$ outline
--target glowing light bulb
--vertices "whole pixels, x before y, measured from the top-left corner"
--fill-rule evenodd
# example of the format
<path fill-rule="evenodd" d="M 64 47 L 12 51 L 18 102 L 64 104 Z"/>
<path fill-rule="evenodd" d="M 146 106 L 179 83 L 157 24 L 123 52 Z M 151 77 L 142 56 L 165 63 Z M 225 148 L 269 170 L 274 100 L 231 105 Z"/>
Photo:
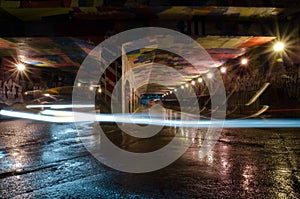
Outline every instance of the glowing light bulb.
<path fill-rule="evenodd" d="M 207 78 L 210 79 L 214 76 L 213 75 L 212 73 L 207 73 Z"/>
<path fill-rule="evenodd" d="M 203 81 L 202 77 L 199 77 L 198 80 L 199 83 L 202 83 Z"/>
<path fill-rule="evenodd" d="M 283 51 L 284 49 L 284 43 L 282 42 L 278 42 L 274 44 L 273 49 L 275 52 Z"/>
<path fill-rule="evenodd" d="M 244 58 L 241 60 L 241 64 L 244 65 L 248 64 L 248 59 Z"/>
<path fill-rule="evenodd" d="M 19 63 L 16 65 L 18 70 L 20 71 L 24 71 L 26 68 L 24 64 L 23 63 Z"/>
<path fill-rule="evenodd" d="M 227 68 L 225 67 L 221 67 L 220 70 L 221 73 L 224 74 L 227 72 Z"/>

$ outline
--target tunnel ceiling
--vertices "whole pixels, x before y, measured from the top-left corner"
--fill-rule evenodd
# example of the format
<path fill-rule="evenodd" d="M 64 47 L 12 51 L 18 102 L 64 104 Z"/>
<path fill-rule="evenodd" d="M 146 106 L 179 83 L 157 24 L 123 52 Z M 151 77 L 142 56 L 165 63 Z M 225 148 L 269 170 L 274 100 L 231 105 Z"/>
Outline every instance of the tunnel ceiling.
<path fill-rule="evenodd" d="M 197 4 L 181 3 L 175 1 L 171 3 L 158 2 L 149 6 L 111 4 L 110 6 L 103 6 L 103 1 L 11 1 L 1 1 L 0 18 L 0 24 L 4 26 L 0 31 L 0 56 L 2 60 L 2 65 L 11 65 L 18 60 L 36 67 L 51 67 L 70 70 L 72 72 L 76 72 L 87 55 L 95 46 L 109 36 L 107 30 L 117 30 L 117 32 L 127 29 L 141 26 L 141 21 L 150 20 L 150 25 L 160 27 L 160 20 L 166 28 L 176 28 L 177 22 L 181 20 L 195 20 L 210 20 L 205 27 L 206 33 L 202 30 L 195 34 L 186 32 L 205 49 L 214 61 L 212 66 L 211 61 L 202 60 L 200 66 L 194 67 L 178 56 L 158 50 L 146 51 L 142 49 L 128 54 L 128 62 L 130 67 L 136 71 L 135 81 L 143 82 L 156 63 L 170 66 L 183 74 L 184 79 L 175 79 L 170 75 L 152 73 L 152 77 L 158 82 L 163 81 L 168 82 L 168 86 L 162 87 L 156 84 L 148 84 L 151 86 L 142 86 L 139 92 L 160 93 L 173 88 L 177 85 L 196 77 L 206 72 L 206 67 L 217 67 L 229 60 L 239 57 L 246 53 L 248 48 L 265 44 L 276 38 L 256 31 L 260 27 L 255 22 L 262 20 L 262 26 L 268 25 L 265 20 L 281 18 L 298 13 L 300 9 L 296 6 L 291 6 L 287 1 L 272 1 L 268 4 L 253 2 L 249 4 L 242 1 L 238 3 L 227 4 L 222 1 L 197 1 Z M 200 22 L 199 29 L 204 28 Z M 11 22 L 15 26 L 8 26 Z M 194 30 L 194 23 L 190 29 Z M 82 2 L 94 2 L 91 4 Z M 95 24 L 100 26 L 95 28 Z"/>
<path fill-rule="evenodd" d="M 52 19 L 71 20 L 77 19 L 86 20 L 99 20 L 118 19 L 127 20 L 137 18 L 141 18 L 178 19 L 187 19 L 192 16 L 201 16 L 218 17 L 222 16 L 244 18 L 262 18 L 274 17 L 283 11 L 283 8 L 269 7 L 242 7 L 220 6 L 165 6 L 136 8 L 124 7 L 63 7 L 58 8 L 56 7 L 52 8 L 35 5 L 38 7 L 28 5 L 28 8 L 19 8 L 18 4 L 7 4 L 2 8 L 2 12 L 0 12 L 3 18 L 1 20 L 9 19 L 9 20 L 32 21 L 42 21 L 40 20 L 48 21 Z"/>
<path fill-rule="evenodd" d="M 0 38 L 0 56 L 4 59 L 12 59 L 19 60 L 25 63 L 40 67 L 46 66 L 49 67 L 63 67 L 70 66 L 79 67 L 81 63 L 86 56 L 96 45 L 88 41 L 74 38 L 62 37 L 56 37 L 52 38 L 48 37 L 31 37 L 26 38 L 19 37 L 15 38 Z M 229 59 L 233 59 L 244 54 L 247 48 L 264 44 L 273 40 L 276 37 L 262 37 L 258 36 L 252 37 L 234 37 L 209 36 L 196 38 L 196 39 L 203 48 L 208 52 L 215 62 L 215 66 L 219 66 Z M 176 65 L 180 65 L 180 58 L 169 55 L 165 52 L 161 51 L 146 52 L 142 49 L 129 55 L 129 61 L 131 66 L 134 67 L 155 60 L 161 60 L 161 63 L 168 62 L 175 66 Z"/>
<path fill-rule="evenodd" d="M 197 61 L 196 65 L 193 65 L 179 55 L 161 50 L 157 49 L 142 49 L 132 52 L 127 55 L 127 67 L 133 71 L 134 81 L 135 87 L 140 87 L 138 85 L 145 85 L 139 88 L 139 93 L 163 93 L 166 91 L 171 90 L 186 82 L 198 77 L 203 74 L 207 73 L 210 68 L 215 68 L 220 66 L 230 59 L 234 59 L 244 54 L 248 48 L 264 44 L 273 40 L 276 37 L 230 37 L 209 36 L 196 39 L 203 48 L 203 51 L 187 49 L 191 57 Z M 177 73 L 169 69 L 169 67 L 176 70 Z M 162 66 L 169 66 L 167 67 L 160 67 Z"/>
<path fill-rule="evenodd" d="M 177 55 L 161 50 L 152 50 L 142 49 L 129 53 L 127 57 L 130 69 L 134 69 L 135 81 L 142 82 L 150 78 L 157 82 L 168 82 L 168 86 L 163 89 L 160 86 L 144 87 L 139 91 L 142 93 L 160 93 L 173 88 L 178 85 L 197 77 L 203 73 L 206 73 L 208 68 L 213 67 L 217 67 L 223 64 L 230 59 L 236 58 L 244 54 L 248 48 L 266 43 L 271 41 L 276 37 L 231 37 L 209 36 L 205 37 L 195 38 L 211 57 L 213 62 L 209 59 L 199 59 L 199 52 L 195 52 L 194 58 L 199 60 L 199 66 L 193 66 L 188 62 Z M 0 38 L 0 57 L 2 57 L 2 65 L 7 66 L 11 65 L 15 62 L 20 61 L 38 67 L 53 67 L 68 70 L 72 72 L 76 72 L 84 59 L 88 54 L 96 45 L 84 40 L 74 38 L 60 37 L 49 38 L 51 37 L 19 38 Z M 154 63 L 165 65 L 176 69 L 185 79 L 179 79 L 165 71 L 153 72 L 152 68 Z M 151 75 L 148 71 L 152 71 Z"/>

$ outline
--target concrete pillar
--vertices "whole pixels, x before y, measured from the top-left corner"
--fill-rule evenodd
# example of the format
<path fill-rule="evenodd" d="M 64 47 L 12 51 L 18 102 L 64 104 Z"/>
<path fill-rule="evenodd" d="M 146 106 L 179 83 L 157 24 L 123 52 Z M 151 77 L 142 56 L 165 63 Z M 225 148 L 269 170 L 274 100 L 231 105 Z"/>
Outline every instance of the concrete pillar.
<path fill-rule="evenodd" d="M 107 102 L 107 76 L 105 71 L 104 78 L 104 101 Z"/>
<path fill-rule="evenodd" d="M 122 82 L 122 103 L 121 101 L 122 105 L 122 113 L 124 114 L 126 110 L 125 103 L 126 105 L 126 98 L 125 91 L 126 81 L 124 77 L 125 77 L 126 69 L 127 65 L 126 60 L 126 55 L 125 50 L 123 45 L 122 48 L 122 76 L 121 74 Z"/>
<path fill-rule="evenodd" d="M 192 25 L 191 21 L 187 21 L 187 33 L 188 35 L 192 35 Z"/>
<path fill-rule="evenodd" d="M 199 26 L 198 28 L 199 21 L 199 17 L 194 17 L 194 33 L 195 35 L 199 35 Z"/>
<path fill-rule="evenodd" d="M 135 112 L 139 106 L 140 100 L 140 98 L 138 94 L 136 92 L 135 95 Z"/>
<path fill-rule="evenodd" d="M 134 112 L 134 102 L 133 104 L 134 98 L 134 92 L 132 87 L 130 83 L 129 86 L 130 84 L 130 97 L 129 98 L 130 102 L 129 100 L 130 107 L 129 111 L 130 109 L 130 113 Z"/>
<path fill-rule="evenodd" d="M 122 81 L 122 113 L 131 112 L 132 110 L 132 86 L 130 82 L 132 82 L 132 78 L 129 74 L 129 77 L 125 78 L 125 74 L 130 70 L 130 66 L 128 65 L 127 60 L 126 53 L 124 45 L 122 47 L 122 77 L 121 75 Z M 126 104 L 126 100 L 129 100 L 129 103 L 127 103 Z M 126 105 L 127 104 L 129 105 L 129 107 Z"/>

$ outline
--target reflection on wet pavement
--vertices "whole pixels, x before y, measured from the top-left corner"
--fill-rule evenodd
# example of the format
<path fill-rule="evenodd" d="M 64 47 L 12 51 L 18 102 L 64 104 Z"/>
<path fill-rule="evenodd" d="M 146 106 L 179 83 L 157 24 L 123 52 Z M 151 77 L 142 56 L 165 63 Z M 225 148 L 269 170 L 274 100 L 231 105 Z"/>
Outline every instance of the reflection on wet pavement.
<path fill-rule="evenodd" d="M 0 198 L 26 198 L 30 197 L 37 198 L 160 198 L 300 198 L 300 188 L 300 136 L 299 129 L 224 129 L 213 150 L 204 158 L 200 160 L 199 155 L 206 133 L 206 129 L 166 128 L 152 138 L 146 139 L 127 139 L 126 143 L 121 141 L 124 137 L 117 127 L 108 125 L 102 126 L 108 137 L 125 149 L 136 152 L 153 150 L 165 146 L 176 134 L 183 140 L 191 141 L 191 146 L 183 156 L 166 168 L 153 172 L 141 174 L 133 174 L 116 171 L 103 165 L 87 152 L 80 139 L 88 139 L 94 142 L 91 126 L 87 124 L 81 128 L 90 132 L 86 137 L 80 137 L 73 124 L 55 124 L 29 121 L 25 120 L 7 120 L 0 122 Z"/>

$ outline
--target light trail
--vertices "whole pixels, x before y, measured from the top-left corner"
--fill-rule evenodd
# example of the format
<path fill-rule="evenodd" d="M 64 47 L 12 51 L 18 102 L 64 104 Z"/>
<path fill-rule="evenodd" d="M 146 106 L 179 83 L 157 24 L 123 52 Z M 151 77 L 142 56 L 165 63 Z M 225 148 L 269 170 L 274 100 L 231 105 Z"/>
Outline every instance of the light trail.
<path fill-rule="evenodd" d="M 59 109 L 76 108 L 95 108 L 95 105 L 91 104 L 57 104 L 45 105 L 33 104 L 31 105 L 26 105 L 26 108 L 30 109 L 37 108 L 44 108 Z"/>
<path fill-rule="evenodd" d="M 287 112 L 296 111 L 300 111 L 300 108 L 290 108 L 286 109 L 269 109 L 264 112 L 271 112 L 269 113 L 278 112 Z M 248 113 L 255 112 L 257 111 L 255 110 L 251 111 L 247 111 Z"/>
<path fill-rule="evenodd" d="M 42 115 L 31 113 L 29 113 L 17 111 L 1 110 L 0 113 L 0 115 L 11 117 L 26 119 L 34 120 L 38 121 L 42 121 L 58 123 L 67 123 L 74 122 L 74 121 L 73 117 L 56 117 L 52 116 Z"/>
<path fill-rule="evenodd" d="M 259 111 L 249 116 L 243 118 L 243 119 L 252 118 L 258 117 L 260 115 L 266 111 L 269 107 L 270 106 L 264 105 Z"/>
<path fill-rule="evenodd" d="M 89 121 L 108 122 L 125 123 L 136 124 L 157 125 L 161 126 L 195 128 L 300 128 L 300 119 L 243 119 L 221 120 L 181 120 L 177 119 L 173 120 L 166 120 L 161 118 L 152 118 L 147 114 L 142 113 L 140 114 L 100 114 L 84 113 L 68 111 L 59 111 L 60 115 L 62 113 L 66 114 L 64 116 L 60 117 L 53 116 L 56 111 L 49 112 L 41 112 L 49 115 L 42 115 L 17 111 L 1 110 L 0 115 L 18 118 L 57 123 L 85 122 Z M 76 116 L 76 119 L 70 115 L 73 114 Z"/>
<path fill-rule="evenodd" d="M 268 87 L 270 84 L 269 82 L 268 82 L 264 84 L 257 92 L 249 101 L 249 102 L 244 105 L 249 106 L 255 102 L 261 95 Z"/>
<path fill-rule="evenodd" d="M 49 110 L 44 110 L 39 112 L 42 113 L 40 114 L 53 116 L 66 117 L 73 117 L 74 113 L 71 111 L 65 111 Z"/>

